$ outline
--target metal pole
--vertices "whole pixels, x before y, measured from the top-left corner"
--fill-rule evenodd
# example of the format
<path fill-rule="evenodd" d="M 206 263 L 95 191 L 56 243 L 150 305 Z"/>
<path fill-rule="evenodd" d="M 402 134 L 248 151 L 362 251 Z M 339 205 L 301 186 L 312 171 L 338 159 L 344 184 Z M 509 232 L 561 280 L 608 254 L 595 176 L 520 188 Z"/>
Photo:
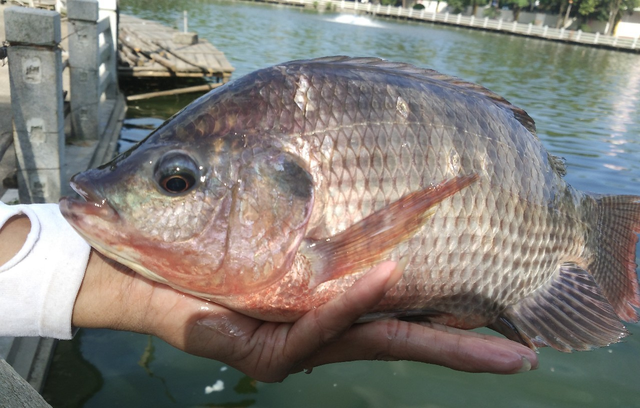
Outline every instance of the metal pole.
<path fill-rule="evenodd" d="M 188 19 L 187 12 L 185 9 L 183 12 L 183 32 L 188 32 Z"/>

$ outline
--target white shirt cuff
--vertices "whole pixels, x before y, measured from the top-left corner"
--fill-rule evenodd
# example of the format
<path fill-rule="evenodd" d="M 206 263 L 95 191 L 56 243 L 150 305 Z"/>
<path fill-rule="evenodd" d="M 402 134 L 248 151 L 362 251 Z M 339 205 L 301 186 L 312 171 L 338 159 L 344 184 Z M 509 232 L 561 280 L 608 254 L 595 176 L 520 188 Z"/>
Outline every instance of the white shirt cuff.
<path fill-rule="evenodd" d="M 0 202 L 0 226 L 15 215 L 24 214 L 30 219 L 31 229 L 25 243 L 19 252 L 10 260 L 0 267 L 0 336 L 36 336 L 68 339 L 72 337 L 71 318 L 75 301 L 84 276 L 90 253 L 90 247 L 78 233 L 62 217 L 57 204 L 7 205 Z"/>

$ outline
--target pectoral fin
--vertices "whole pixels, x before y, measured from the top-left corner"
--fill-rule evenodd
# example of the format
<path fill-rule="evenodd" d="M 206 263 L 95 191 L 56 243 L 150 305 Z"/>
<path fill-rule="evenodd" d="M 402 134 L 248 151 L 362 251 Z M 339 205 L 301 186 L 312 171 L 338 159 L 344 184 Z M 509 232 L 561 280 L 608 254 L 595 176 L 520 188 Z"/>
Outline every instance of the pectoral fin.
<path fill-rule="evenodd" d="M 402 242 L 413 236 L 433 213 L 437 204 L 467 187 L 478 179 L 476 174 L 467 176 L 460 176 L 437 185 L 407 195 L 363 219 L 344 231 L 327 239 L 308 242 L 303 251 L 312 264 L 315 272 L 314 276 L 315 284 L 323 282 L 370 267 L 381 261 L 385 260 L 387 254 Z"/>

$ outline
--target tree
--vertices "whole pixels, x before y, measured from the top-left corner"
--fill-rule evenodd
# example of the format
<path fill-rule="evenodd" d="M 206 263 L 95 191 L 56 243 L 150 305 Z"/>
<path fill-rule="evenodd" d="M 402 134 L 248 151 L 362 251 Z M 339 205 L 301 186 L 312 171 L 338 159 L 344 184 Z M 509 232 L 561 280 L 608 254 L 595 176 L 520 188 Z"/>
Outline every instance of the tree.
<path fill-rule="evenodd" d="M 581 0 L 578 6 L 578 14 L 586 17 L 592 15 L 597 10 L 598 6 L 602 5 L 602 0 Z"/>
<path fill-rule="evenodd" d="M 475 15 L 478 6 L 483 6 L 487 4 L 488 0 L 448 0 L 448 6 L 452 8 L 454 13 L 460 13 L 470 7 L 472 8 L 471 15 Z"/>
<path fill-rule="evenodd" d="M 620 20 L 624 11 L 626 11 L 630 14 L 632 14 L 634 9 L 640 7 L 640 0 L 611 0 L 609 4 L 608 11 L 608 26 L 606 34 L 611 34 L 617 24 Z"/>
<path fill-rule="evenodd" d="M 519 17 L 520 12 L 523 7 L 529 6 L 529 0 L 509 0 L 505 3 L 513 10 L 514 20 L 515 21 L 517 21 Z"/>

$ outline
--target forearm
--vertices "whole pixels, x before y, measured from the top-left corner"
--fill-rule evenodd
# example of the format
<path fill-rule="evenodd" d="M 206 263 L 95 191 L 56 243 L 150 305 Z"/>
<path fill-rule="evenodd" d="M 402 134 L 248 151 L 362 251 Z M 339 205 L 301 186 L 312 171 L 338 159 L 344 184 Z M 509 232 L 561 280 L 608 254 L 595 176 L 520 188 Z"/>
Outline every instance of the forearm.
<path fill-rule="evenodd" d="M 0 303 L 0 335 L 11 336 L 37 336 L 63 338 L 71 338 L 71 311 L 86 268 L 90 247 L 65 221 L 55 204 L 43 204 L 10 206 L 0 203 Z"/>

